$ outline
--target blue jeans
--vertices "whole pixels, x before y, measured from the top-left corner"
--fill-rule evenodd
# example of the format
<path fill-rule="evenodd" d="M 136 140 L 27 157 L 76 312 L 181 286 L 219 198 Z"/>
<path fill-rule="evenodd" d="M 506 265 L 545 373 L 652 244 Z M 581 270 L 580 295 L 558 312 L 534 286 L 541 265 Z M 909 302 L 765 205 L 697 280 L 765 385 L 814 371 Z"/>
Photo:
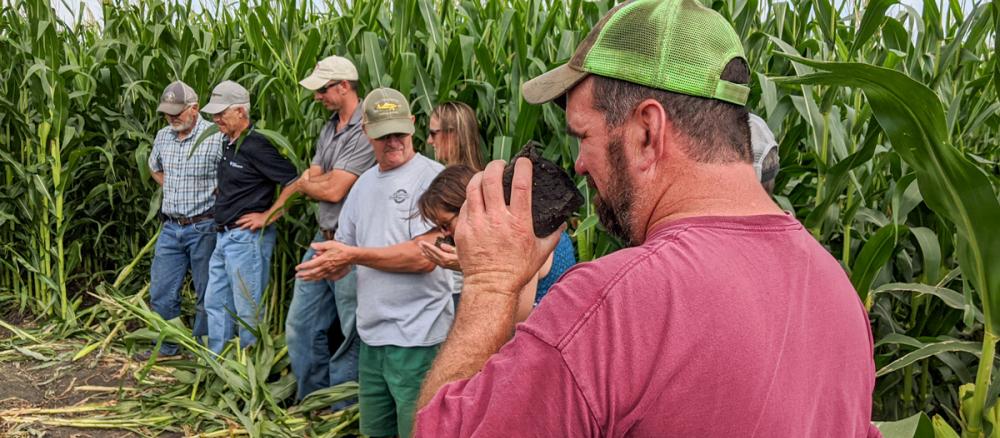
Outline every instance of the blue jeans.
<path fill-rule="evenodd" d="M 296 279 L 293 296 L 286 321 L 285 334 L 292 371 L 297 379 L 297 398 L 300 400 L 312 392 L 348 381 L 358 381 L 357 363 L 360 346 L 355 328 L 356 294 L 356 275 L 353 270 L 345 277 L 336 281 L 327 280 L 311 281 Z M 336 321 L 345 338 L 344 342 L 336 352 L 331 352 L 327 332 Z M 316 252 L 310 247 L 303 257 L 303 261 L 311 260 Z M 320 242 L 324 240 L 318 233 L 312 242 Z"/>
<path fill-rule="evenodd" d="M 154 256 L 151 269 L 150 295 L 150 307 L 167 321 L 181 316 L 181 290 L 187 271 L 191 271 L 193 287 L 196 295 L 196 312 L 193 324 L 193 335 L 199 339 L 207 334 L 207 329 L 204 302 L 206 286 L 208 282 L 209 262 L 216 243 L 215 223 L 211 218 L 194 224 L 184 225 L 169 221 L 164 222 L 160 235 L 156 243 Z M 166 342 L 161 345 L 160 355 L 176 355 L 179 347 L 175 344 Z"/>
<path fill-rule="evenodd" d="M 218 233 L 216 247 L 212 255 L 209 267 L 209 279 L 205 299 L 205 306 L 208 324 L 208 348 L 214 352 L 221 353 L 227 341 L 235 336 L 236 320 L 232 317 L 233 313 L 251 327 L 256 327 L 258 319 L 263 315 L 263 308 L 260 304 L 262 295 L 268 284 L 270 263 L 276 237 L 275 227 L 271 225 L 261 230 L 253 231 L 238 228 Z M 244 348 L 255 343 L 256 337 L 242 323 L 239 327 L 240 347 Z"/>
<path fill-rule="evenodd" d="M 333 386 L 350 381 L 359 381 L 359 359 L 361 344 L 360 337 L 355 333 L 351 337 L 345 340 L 345 344 L 341 346 L 342 354 L 331 356 L 329 363 L 329 386 Z M 335 402 L 330 408 L 336 412 L 356 403 L 357 403 L 357 398 Z"/>

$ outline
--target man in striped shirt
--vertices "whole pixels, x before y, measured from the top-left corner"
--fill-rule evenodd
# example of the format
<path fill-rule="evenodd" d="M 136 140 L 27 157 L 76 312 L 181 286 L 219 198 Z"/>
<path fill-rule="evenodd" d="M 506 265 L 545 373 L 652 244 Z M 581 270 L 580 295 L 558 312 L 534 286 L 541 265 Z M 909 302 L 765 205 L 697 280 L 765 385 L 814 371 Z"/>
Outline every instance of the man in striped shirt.
<path fill-rule="evenodd" d="M 157 242 L 151 271 L 150 298 L 152 309 L 168 321 L 181 315 L 181 289 L 189 269 L 196 297 L 196 313 L 193 324 L 193 334 L 197 337 L 208 335 L 204 306 L 204 295 L 208 279 L 208 264 L 215 246 L 216 232 L 213 216 L 215 198 L 217 166 L 222 154 L 222 135 L 217 133 L 209 136 L 199 143 L 200 136 L 213 125 L 199 116 L 198 96 L 186 83 L 176 81 L 167 86 L 162 95 L 157 111 L 163 114 L 168 124 L 157 133 L 148 162 L 154 180 L 162 186 L 163 192 L 160 214 L 163 221 L 162 230 Z M 178 345 L 164 342 L 159 351 L 160 356 L 177 355 Z M 155 352 L 147 351 L 136 357 L 146 360 Z"/>

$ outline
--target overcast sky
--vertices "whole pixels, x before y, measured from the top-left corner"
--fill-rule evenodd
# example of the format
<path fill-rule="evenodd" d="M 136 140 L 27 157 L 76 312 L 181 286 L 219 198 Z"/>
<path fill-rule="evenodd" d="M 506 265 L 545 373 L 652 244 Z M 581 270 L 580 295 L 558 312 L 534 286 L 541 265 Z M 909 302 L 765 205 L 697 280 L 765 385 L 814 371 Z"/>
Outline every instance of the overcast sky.
<path fill-rule="evenodd" d="M 85 8 L 91 12 L 96 20 L 102 20 L 101 0 L 55 0 L 56 8 L 57 12 L 63 20 L 70 24 L 74 23 L 77 15 L 81 8 Z M 922 8 L 923 0 L 901 0 L 901 3 L 915 7 L 919 12 Z M 983 0 L 960 0 L 964 11 L 968 11 L 974 3 L 982 3 Z M 948 0 L 935 0 L 943 9 L 947 7 Z M 193 4 L 197 7 L 201 4 L 201 0 L 193 0 Z M 319 1 L 317 3 L 322 9 L 326 2 Z M 206 4 L 215 5 L 215 0 L 208 0 Z M 854 4 L 851 0 L 848 5 Z M 894 13 L 892 8 L 889 13 Z M 834 0 L 840 2 L 846 0 Z"/>

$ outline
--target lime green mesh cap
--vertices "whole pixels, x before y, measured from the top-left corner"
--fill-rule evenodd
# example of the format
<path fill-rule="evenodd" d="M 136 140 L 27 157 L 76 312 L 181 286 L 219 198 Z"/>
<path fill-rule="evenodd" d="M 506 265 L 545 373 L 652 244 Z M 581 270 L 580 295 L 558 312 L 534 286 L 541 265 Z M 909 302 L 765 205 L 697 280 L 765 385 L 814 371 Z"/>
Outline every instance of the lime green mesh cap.
<path fill-rule="evenodd" d="M 579 46 L 569 62 L 523 84 L 522 93 L 527 102 L 539 104 L 558 98 L 590 74 L 594 74 L 626 81 L 658 89 L 695 96 L 720 100 L 745 106 L 749 93 L 749 87 L 720 79 L 723 70 L 733 58 L 745 59 L 743 46 L 731 24 L 717 12 L 703 6 L 697 0 L 635 0 L 618 5 L 606 14 Z"/>

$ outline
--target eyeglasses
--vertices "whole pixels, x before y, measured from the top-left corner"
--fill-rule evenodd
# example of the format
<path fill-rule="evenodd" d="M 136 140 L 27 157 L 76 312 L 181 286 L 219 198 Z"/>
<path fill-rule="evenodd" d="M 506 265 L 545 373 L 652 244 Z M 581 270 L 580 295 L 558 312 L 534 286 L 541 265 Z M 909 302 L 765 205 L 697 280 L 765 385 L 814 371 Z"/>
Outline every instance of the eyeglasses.
<path fill-rule="evenodd" d="M 330 88 L 340 84 L 340 83 L 345 81 L 338 81 L 338 82 L 327 84 L 317 89 L 316 92 L 322 94 L 326 93 L 326 91 Z"/>
<path fill-rule="evenodd" d="M 447 233 L 454 233 L 454 227 L 453 225 L 458 215 L 457 213 L 452 214 L 451 218 L 446 221 L 442 221 L 438 223 L 438 226 L 442 232 Z"/>
<path fill-rule="evenodd" d="M 163 113 L 166 117 L 166 118 L 171 120 L 179 118 L 189 110 L 194 107 L 192 106 L 194 105 L 190 105 L 186 107 L 182 110 L 182 111 L 176 114 L 173 114 Z"/>
<path fill-rule="evenodd" d="M 431 139 L 435 138 L 443 132 L 451 131 L 448 129 L 429 129 L 428 132 L 428 138 L 432 138 Z"/>
<path fill-rule="evenodd" d="M 376 138 L 372 139 L 380 142 L 387 142 L 395 140 L 398 141 L 402 141 L 411 134 L 397 133 L 392 133 Z"/>

